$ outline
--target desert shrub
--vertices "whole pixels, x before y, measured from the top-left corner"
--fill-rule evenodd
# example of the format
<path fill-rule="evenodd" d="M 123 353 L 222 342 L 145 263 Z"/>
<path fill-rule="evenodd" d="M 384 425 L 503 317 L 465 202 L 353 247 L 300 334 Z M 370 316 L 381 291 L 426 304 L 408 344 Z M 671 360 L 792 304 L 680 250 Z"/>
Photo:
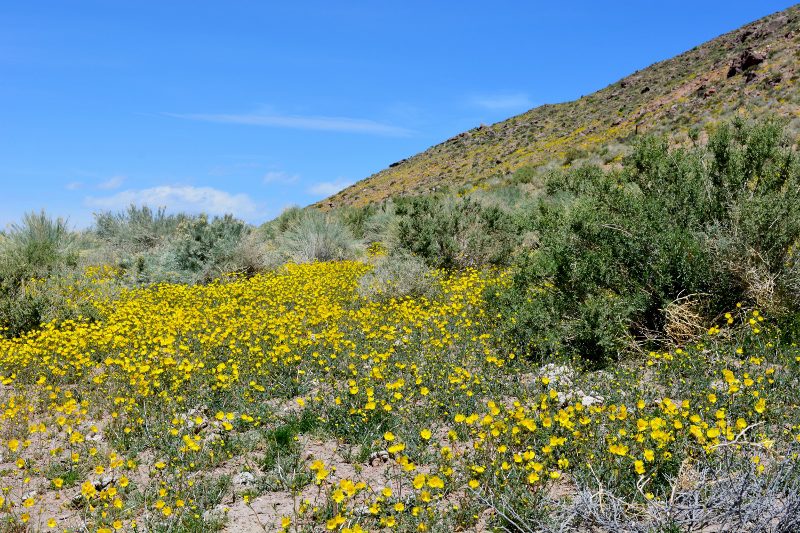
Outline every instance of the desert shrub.
<path fill-rule="evenodd" d="M 138 207 L 132 204 L 125 211 L 117 213 L 109 212 L 94 213 L 94 233 L 98 239 L 114 251 L 123 256 L 129 256 L 152 250 L 176 234 L 181 224 L 191 217 L 184 214 L 168 215 L 163 207 L 154 211 L 146 206 Z"/>
<path fill-rule="evenodd" d="M 470 198 L 456 199 L 438 196 L 418 196 L 396 200 L 395 212 L 398 217 L 391 247 L 397 252 L 411 253 L 420 257 L 430 266 L 437 268 L 461 268 L 502 264 L 507 261 L 518 239 L 519 229 L 515 226 L 513 217 L 498 207 L 485 207 Z"/>
<path fill-rule="evenodd" d="M 0 299 L 0 336 L 11 338 L 17 337 L 40 326 L 52 312 L 56 305 L 52 298 L 42 295 L 32 296 L 21 292 L 7 295 Z"/>
<path fill-rule="evenodd" d="M 230 215 L 210 219 L 205 215 L 167 214 L 163 208 L 154 211 L 146 206 L 141 207 L 131 206 L 126 211 L 118 213 L 107 212 L 95 214 L 95 224 L 91 235 L 101 244 L 100 249 L 91 252 L 89 257 L 102 258 L 127 272 L 127 283 L 140 284 L 164 281 L 192 283 L 207 281 L 222 274 L 236 271 L 252 273 L 261 267 L 260 249 L 250 240 L 247 246 L 243 242 L 251 235 L 251 227 Z"/>
<path fill-rule="evenodd" d="M 78 258 L 75 243 L 75 235 L 69 231 L 66 221 L 60 218 L 53 219 L 44 212 L 25 214 L 20 224 L 12 224 L 9 229 L 0 239 L 0 326 L 6 335 L 15 336 L 35 328 L 57 307 L 57 301 L 46 294 L 40 294 L 33 296 L 26 292 L 26 286 L 42 278 L 46 278 L 56 273 L 68 272 L 76 267 Z"/>
<path fill-rule="evenodd" d="M 707 243 L 715 261 L 721 264 L 733 283 L 737 284 L 742 297 L 774 310 L 796 306 L 800 299 L 796 284 L 798 264 L 794 250 L 800 237 L 800 166 L 797 155 L 779 123 L 771 119 L 754 125 L 737 119 L 732 124 L 720 126 L 711 136 L 707 147 L 691 151 L 669 150 L 663 141 L 651 140 L 642 143 L 629 160 L 627 176 L 649 196 L 661 196 L 668 214 L 681 219 L 688 226 L 707 235 Z"/>
<path fill-rule="evenodd" d="M 396 227 L 398 220 L 395 202 L 389 201 L 380 204 L 365 222 L 363 240 L 367 244 L 378 242 L 386 243 L 391 239 Z"/>
<path fill-rule="evenodd" d="M 506 185 L 496 186 L 485 190 L 481 189 L 470 194 L 469 198 L 479 203 L 485 207 L 496 207 L 507 212 L 514 212 L 519 209 L 520 205 L 529 200 L 528 195 L 520 186 L 513 185 Z"/>
<path fill-rule="evenodd" d="M 542 200 L 534 217 L 533 226 L 538 238 L 538 248 L 528 251 L 516 264 L 511 288 L 499 292 L 493 302 L 504 317 L 506 341 L 516 348 L 539 356 L 564 350 L 598 362 L 604 361 L 624 347 L 632 326 L 648 330 L 662 328 L 662 307 L 680 294 L 722 290 L 720 286 L 712 287 L 713 267 L 697 236 L 678 227 L 672 227 L 661 218 L 661 207 L 656 200 L 652 205 L 634 188 L 623 186 L 616 175 L 606 174 L 596 168 L 587 167 L 567 174 L 565 182 L 559 177 L 547 185 L 553 195 Z"/>
<path fill-rule="evenodd" d="M 0 299 L 0 315 L 4 329 L 0 332 L 0 336 L 17 337 L 25 333 L 38 328 L 41 324 L 51 322 L 62 322 L 66 320 L 89 321 L 98 320 L 101 316 L 96 301 L 113 298 L 122 287 L 117 278 L 118 271 L 104 267 L 90 267 L 85 269 L 62 270 L 48 277 L 33 279 L 27 282 L 14 294 Z"/>
<path fill-rule="evenodd" d="M 360 279 L 358 291 L 362 297 L 374 300 L 379 300 L 412 296 L 421 296 L 432 297 L 436 292 L 437 286 L 435 278 L 429 268 L 423 260 L 410 254 L 402 254 L 398 255 L 386 255 L 378 258 L 371 270 Z"/>
<path fill-rule="evenodd" d="M 35 277 L 43 277 L 58 269 L 75 266 L 77 262 L 77 255 L 75 247 L 75 236 L 70 232 L 64 219 L 52 219 L 43 211 L 39 213 L 27 213 L 20 224 L 12 224 L 0 241 L 0 281 L 5 290 L 15 291 L 23 281 Z"/>
<path fill-rule="evenodd" d="M 710 318 L 741 301 L 788 310 L 797 308 L 797 262 L 793 250 L 800 238 L 800 180 L 796 155 L 774 121 L 756 125 L 739 122 L 719 128 L 705 148 L 671 149 L 665 139 L 647 138 L 638 144 L 620 172 L 606 172 L 590 166 L 551 175 L 546 184 L 547 194 L 529 216 L 537 247 L 526 252 L 515 266 L 511 287 L 496 293 L 491 301 L 501 316 L 505 342 L 510 347 L 536 356 L 563 351 L 601 363 L 628 346 L 631 339 L 664 335 L 666 307 L 686 295 L 702 295 L 704 313 Z"/>
<path fill-rule="evenodd" d="M 252 229 L 243 236 L 233 250 L 229 263 L 231 273 L 236 271 L 248 274 L 253 274 L 273 267 L 270 261 L 270 246 L 264 239 L 263 234 L 257 229 Z"/>
<path fill-rule="evenodd" d="M 304 210 L 297 206 L 290 206 L 282 211 L 280 215 L 274 219 L 261 225 L 258 229 L 258 232 L 263 235 L 264 241 L 272 241 L 276 239 L 282 234 L 288 230 L 298 219 L 302 218 Z"/>
<path fill-rule="evenodd" d="M 344 207 L 336 210 L 335 214 L 350 231 L 355 238 L 360 239 L 364 239 L 368 228 L 368 222 L 377 211 L 378 207 L 373 204 L 369 204 L 365 206 L 358 206 Z"/>
<path fill-rule="evenodd" d="M 297 263 L 306 263 L 318 261 L 328 261 L 350 259 L 356 256 L 360 247 L 358 242 L 347 227 L 337 217 L 314 210 L 303 210 L 297 217 L 276 239 L 278 253 L 285 260 Z"/>
<path fill-rule="evenodd" d="M 713 157 L 709 175 L 716 191 L 712 205 L 715 211 L 714 229 L 719 237 L 715 241 L 715 255 L 740 284 L 748 298 L 775 311 L 797 307 L 800 302 L 800 287 L 797 283 L 800 267 L 796 250 L 800 242 L 800 159 L 778 123 L 771 121 L 755 126 L 738 121 L 731 126 L 722 127 L 710 140 L 709 147 Z"/>
<path fill-rule="evenodd" d="M 244 237 L 248 235 L 250 230 L 248 225 L 228 214 L 223 217 L 216 217 L 210 221 L 206 216 L 201 216 L 184 221 L 178 228 L 177 239 L 170 246 L 174 263 L 184 278 L 207 281 L 221 274 L 242 269 L 237 252 Z"/>
<path fill-rule="evenodd" d="M 536 166 L 528 165 L 521 167 L 511 174 L 509 181 L 513 184 L 531 183 L 533 181 L 540 175 L 540 172 Z"/>

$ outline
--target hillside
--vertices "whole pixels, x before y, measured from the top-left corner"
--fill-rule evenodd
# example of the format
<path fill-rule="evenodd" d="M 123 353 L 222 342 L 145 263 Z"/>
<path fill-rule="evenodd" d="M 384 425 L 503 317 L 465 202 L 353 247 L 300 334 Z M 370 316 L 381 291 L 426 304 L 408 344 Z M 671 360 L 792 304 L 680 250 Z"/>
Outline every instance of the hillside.
<path fill-rule="evenodd" d="M 525 166 L 540 166 L 554 161 L 567 162 L 595 155 L 608 164 L 620 153 L 616 149 L 641 133 L 686 134 L 693 128 L 728 119 L 737 114 L 752 117 L 774 114 L 786 117 L 800 117 L 800 93 L 797 88 L 800 53 L 800 6 L 796 5 L 721 36 L 671 59 L 657 63 L 592 94 L 571 102 L 545 105 L 490 126 L 483 125 L 458 135 L 362 180 L 318 204 L 322 208 L 367 204 L 394 196 L 428 192 L 443 185 L 456 186 L 475 184 L 492 177 L 507 175 Z"/>

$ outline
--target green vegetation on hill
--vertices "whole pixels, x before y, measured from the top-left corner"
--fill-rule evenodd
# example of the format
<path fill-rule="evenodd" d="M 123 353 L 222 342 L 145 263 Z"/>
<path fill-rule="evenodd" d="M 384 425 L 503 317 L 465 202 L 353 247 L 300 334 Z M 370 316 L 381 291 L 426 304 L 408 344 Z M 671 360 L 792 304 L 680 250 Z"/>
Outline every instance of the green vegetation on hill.
<path fill-rule="evenodd" d="M 614 169 L 588 163 L 543 173 L 521 170 L 502 186 L 404 197 L 378 205 L 339 208 L 326 212 L 293 208 L 259 228 L 251 228 L 230 216 L 212 219 L 132 207 L 122 214 L 98 214 L 95 227 L 81 234 L 69 234 L 62 221 L 52 221 L 45 214 L 31 215 L 3 237 L 0 276 L 4 288 L 0 308 L 0 322 L 11 337 L 49 320 L 93 315 L 92 307 L 64 296 L 66 288 L 87 268 L 102 266 L 115 269 L 113 286 L 120 288 L 163 282 L 205 283 L 229 274 L 249 275 L 290 262 L 299 263 L 381 257 L 361 284 L 361 293 L 375 299 L 428 294 L 433 284 L 428 274 L 434 269 L 501 268 L 511 271 L 510 283 L 489 297 L 503 349 L 544 361 L 557 356 L 578 356 L 599 366 L 628 353 L 689 342 L 737 303 L 768 311 L 782 325 L 796 329 L 800 304 L 800 170 L 796 141 L 777 119 L 754 122 L 739 120 L 712 128 L 708 140 L 674 148 L 664 136 L 642 136 Z"/>
<path fill-rule="evenodd" d="M 536 236 L 536 246 L 520 250 L 511 286 L 494 301 L 504 318 L 505 341 L 515 350 L 545 358 L 564 351 L 602 362 L 629 348 L 668 337 L 668 307 L 683 301 L 706 319 L 695 327 L 712 324 L 714 318 L 742 302 L 768 309 L 776 316 L 786 316 L 800 307 L 800 264 L 796 251 L 800 241 L 800 159 L 775 121 L 753 127 L 739 121 L 714 131 L 707 145 L 671 150 L 666 140 L 652 137 L 641 140 L 619 170 L 607 171 L 591 166 L 551 174 L 527 221 Z"/>

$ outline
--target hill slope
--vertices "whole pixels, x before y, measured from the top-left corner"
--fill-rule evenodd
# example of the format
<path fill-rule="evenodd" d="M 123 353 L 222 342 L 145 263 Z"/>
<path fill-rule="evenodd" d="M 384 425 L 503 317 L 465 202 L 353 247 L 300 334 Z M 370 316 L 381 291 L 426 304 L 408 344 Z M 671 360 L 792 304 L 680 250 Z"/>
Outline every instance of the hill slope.
<path fill-rule="evenodd" d="M 367 204 L 394 196 L 428 192 L 443 185 L 458 186 L 474 184 L 493 177 L 507 175 L 524 166 L 538 166 L 554 161 L 568 161 L 597 152 L 610 145 L 627 143 L 636 135 L 644 132 L 677 134 L 686 133 L 694 127 L 730 118 L 734 115 L 759 116 L 771 113 L 789 117 L 800 117 L 800 91 L 797 86 L 800 61 L 800 4 L 730 32 L 671 59 L 657 63 L 590 95 L 571 102 L 541 106 L 496 124 L 472 129 L 364 179 L 316 205 L 321 208 Z"/>

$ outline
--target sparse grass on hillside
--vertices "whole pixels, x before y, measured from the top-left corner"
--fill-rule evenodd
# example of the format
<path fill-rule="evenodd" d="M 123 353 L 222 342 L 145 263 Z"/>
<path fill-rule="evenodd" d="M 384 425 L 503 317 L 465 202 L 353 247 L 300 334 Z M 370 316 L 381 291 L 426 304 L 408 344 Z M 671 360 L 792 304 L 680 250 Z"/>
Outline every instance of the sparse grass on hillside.
<path fill-rule="evenodd" d="M 323 208 L 370 204 L 401 195 L 422 194 L 448 187 L 470 186 L 511 175 L 520 168 L 602 161 L 611 165 L 619 161 L 615 153 L 641 134 L 666 134 L 677 144 L 687 142 L 709 125 L 729 121 L 738 116 L 750 119 L 773 113 L 793 120 L 791 128 L 800 129 L 800 93 L 797 89 L 800 61 L 797 50 L 800 43 L 800 7 L 795 6 L 740 28 L 675 57 L 655 64 L 603 89 L 572 102 L 545 105 L 490 126 L 481 125 L 387 168 L 318 203 Z M 728 71 L 749 49 L 764 61 L 730 76 Z"/>

